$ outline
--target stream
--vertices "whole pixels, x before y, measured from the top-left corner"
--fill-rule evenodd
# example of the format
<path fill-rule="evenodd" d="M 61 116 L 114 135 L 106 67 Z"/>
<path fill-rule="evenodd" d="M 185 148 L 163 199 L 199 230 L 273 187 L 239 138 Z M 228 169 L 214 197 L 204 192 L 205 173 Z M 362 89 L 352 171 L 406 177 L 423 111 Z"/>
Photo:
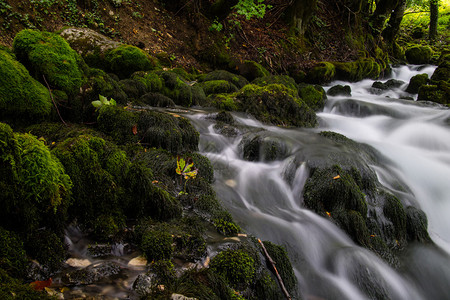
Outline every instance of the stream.
<path fill-rule="evenodd" d="M 365 80 L 355 83 L 333 82 L 325 90 L 336 84 L 351 85 L 352 96 L 329 96 L 324 109 L 318 114 L 319 126 L 313 129 L 288 129 L 265 125 L 240 113 L 232 113 L 242 132 L 264 130 L 285 141 L 286 153 L 281 159 L 269 162 L 244 160 L 239 144 L 243 134 L 227 137 L 216 132 L 213 121 L 205 116 L 205 112 L 193 112 L 188 116 L 200 133 L 200 152 L 210 159 L 215 169 L 215 189 L 219 198 L 241 227 L 247 232 L 259 238 L 284 245 L 288 252 L 298 280 L 298 291 L 303 299 L 450 299 L 448 287 L 450 280 L 450 199 L 450 132 L 449 127 L 450 111 L 442 106 L 410 100 L 402 100 L 405 96 L 414 97 L 404 91 L 411 77 L 426 72 L 430 77 L 436 67 L 429 66 L 403 66 L 394 68 L 391 78 L 406 82 L 399 88 L 376 94 L 370 93 L 373 80 Z M 430 236 L 437 247 L 410 244 L 402 253 L 400 267 L 395 269 L 372 252 L 357 245 L 335 224 L 303 207 L 302 190 L 310 172 L 304 162 L 292 171 L 292 161 L 300 155 L 306 160 L 325 158 L 342 149 L 328 145 L 318 138 L 317 132 L 330 131 L 340 133 L 357 142 L 367 144 L 376 149 L 385 159 L 375 166 L 371 166 L 381 183 L 390 190 L 404 203 L 422 209 L 428 217 L 428 229 Z"/>

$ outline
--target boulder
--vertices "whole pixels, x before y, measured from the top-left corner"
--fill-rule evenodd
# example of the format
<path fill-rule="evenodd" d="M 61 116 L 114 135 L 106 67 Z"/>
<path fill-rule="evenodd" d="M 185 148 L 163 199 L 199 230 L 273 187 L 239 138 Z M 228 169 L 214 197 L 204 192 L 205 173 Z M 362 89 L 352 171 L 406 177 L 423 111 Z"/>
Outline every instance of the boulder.
<path fill-rule="evenodd" d="M 408 62 L 408 63 L 413 64 L 426 64 L 430 62 L 432 54 L 433 51 L 432 51 L 431 47 L 427 46 L 423 46 L 417 45 L 419 46 L 414 46 L 407 49 L 406 48 L 405 55 Z"/>
<path fill-rule="evenodd" d="M 343 86 L 344 85 L 336 85 L 332 87 L 327 91 L 327 93 L 328 95 L 333 96 L 351 96 L 351 87 L 347 85 Z"/>
<path fill-rule="evenodd" d="M 423 73 L 425 74 L 420 74 L 416 75 L 411 78 L 407 88 L 406 91 L 406 92 L 414 94 L 417 94 L 421 86 L 426 85 L 429 79 L 428 74 L 427 74 Z"/>

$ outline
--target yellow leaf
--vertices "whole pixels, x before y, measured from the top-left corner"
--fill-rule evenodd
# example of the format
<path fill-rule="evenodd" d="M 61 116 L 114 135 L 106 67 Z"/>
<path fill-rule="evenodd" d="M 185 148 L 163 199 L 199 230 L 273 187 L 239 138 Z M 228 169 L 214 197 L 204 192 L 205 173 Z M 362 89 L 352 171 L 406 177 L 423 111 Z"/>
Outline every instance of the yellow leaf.
<path fill-rule="evenodd" d="M 332 178 L 335 180 L 340 178 L 340 175 L 338 175 Z"/>

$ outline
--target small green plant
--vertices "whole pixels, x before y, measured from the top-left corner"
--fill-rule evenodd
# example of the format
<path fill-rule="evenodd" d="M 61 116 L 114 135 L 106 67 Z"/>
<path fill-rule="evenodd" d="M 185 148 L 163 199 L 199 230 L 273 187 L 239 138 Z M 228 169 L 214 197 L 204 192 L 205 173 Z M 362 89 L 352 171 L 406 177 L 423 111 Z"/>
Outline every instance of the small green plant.
<path fill-rule="evenodd" d="M 184 190 L 179 193 L 181 194 L 185 194 L 186 192 L 186 185 L 189 179 L 193 179 L 197 176 L 198 172 L 198 170 L 192 166 L 195 164 L 193 163 L 192 158 L 187 158 L 189 159 L 185 160 L 179 156 L 177 158 L 177 164 L 176 173 L 181 176 L 180 179 L 180 184 L 183 177 L 186 181 L 185 180 Z"/>
<path fill-rule="evenodd" d="M 223 27 L 223 24 L 219 22 L 217 18 L 213 21 L 213 23 L 209 26 L 208 30 L 211 31 L 215 31 L 219 32 L 222 31 Z"/>
<path fill-rule="evenodd" d="M 245 16 L 246 20 L 250 20 L 252 17 L 263 18 L 266 12 L 266 9 L 270 9 L 271 7 L 272 6 L 268 5 L 263 4 L 264 0 L 256 0 L 256 4 L 254 0 L 241 0 L 232 8 L 235 8 L 237 13 L 237 14 Z"/>
<path fill-rule="evenodd" d="M 114 106 L 116 105 L 116 101 L 113 99 L 112 98 L 108 101 L 106 97 L 101 95 L 99 95 L 99 100 L 93 101 L 91 102 L 93 106 L 97 109 L 98 109 L 105 105 L 110 105 Z"/>

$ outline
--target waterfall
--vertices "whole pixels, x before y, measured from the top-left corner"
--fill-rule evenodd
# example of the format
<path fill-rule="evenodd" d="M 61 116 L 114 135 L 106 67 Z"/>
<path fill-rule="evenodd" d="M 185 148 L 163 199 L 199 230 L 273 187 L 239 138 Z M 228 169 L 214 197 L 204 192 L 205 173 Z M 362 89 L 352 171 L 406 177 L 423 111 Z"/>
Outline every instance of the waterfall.
<path fill-rule="evenodd" d="M 266 125 L 239 113 L 233 113 L 240 134 L 225 136 L 217 133 L 213 121 L 203 112 L 194 112 L 190 117 L 200 133 L 200 151 L 210 159 L 215 169 L 215 189 L 219 198 L 242 228 L 259 238 L 286 246 L 297 277 L 299 294 L 306 299 L 449 299 L 448 286 L 450 279 L 450 219 L 447 215 L 450 211 L 450 149 L 449 110 L 438 105 L 400 99 L 412 96 L 404 91 L 411 76 L 423 73 L 432 74 L 434 67 L 403 66 L 394 68 L 392 78 L 406 82 L 400 88 L 376 94 L 370 93 L 373 80 L 365 80 L 356 83 L 334 82 L 330 85 L 346 84 L 351 86 L 352 96 L 329 97 L 325 108 L 318 115 L 320 126 L 313 129 L 287 129 Z M 317 159 L 325 158 L 342 149 L 317 137 L 320 131 L 331 131 L 339 133 L 357 142 L 366 144 L 377 150 L 384 159 L 380 164 L 371 166 L 381 184 L 392 191 L 401 201 L 423 210 L 428 218 L 428 231 L 436 246 L 410 244 L 401 252 L 401 268 L 394 268 L 371 251 L 356 245 L 346 233 L 328 219 L 320 216 L 304 207 L 302 195 L 304 185 L 309 175 L 309 169 L 305 161 L 312 158 Z M 241 141 L 244 133 L 262 131 L 269 133 L 271 138 L 283 141 L 284 156 L 276 159 L 252 161 L 244 160 Z"/>

